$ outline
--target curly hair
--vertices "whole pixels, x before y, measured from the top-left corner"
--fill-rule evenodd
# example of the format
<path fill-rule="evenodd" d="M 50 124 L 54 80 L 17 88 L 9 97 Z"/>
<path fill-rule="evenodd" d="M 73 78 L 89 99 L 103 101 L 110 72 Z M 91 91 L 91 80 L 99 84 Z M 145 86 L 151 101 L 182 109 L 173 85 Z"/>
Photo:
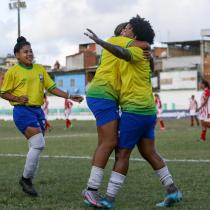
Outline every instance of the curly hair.
<path fill-rule="evenodd" d="M 208 81 L 204 79 L 202 79 L 201 81 L 201 85 L 202 84 L 207 88 L 209 89 L 210 88 L 209 85 Z"/>
<path fill-rule="evenodd" d="M 133 29 L 133 32 L 136 37 L 137 40 L 141 41 L 145 41 L 149 43 L 149 44 L 153 44 L 155 35 L 155 33 L 151 25 L 148 21 L 143 18 L 141 18 L 138 14 L 137 16 L 130 19 L 129 23 Z"/>

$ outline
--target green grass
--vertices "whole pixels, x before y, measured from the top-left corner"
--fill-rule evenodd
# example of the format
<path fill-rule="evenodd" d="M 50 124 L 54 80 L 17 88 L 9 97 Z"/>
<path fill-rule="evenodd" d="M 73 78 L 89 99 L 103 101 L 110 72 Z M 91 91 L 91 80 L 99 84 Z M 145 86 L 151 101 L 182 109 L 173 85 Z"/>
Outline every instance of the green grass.
<path fill-rule="evenodd" d="M 49 158 L 42 158 L 40 162 L 40 167 L 36 182 L 36 187 L 40 194 L 39 198 L 31 198 L 22 193 L 18 184 L 19 177 L 21 176 L 25 158 L 21 157 L 6 157 L 2 156 L 0 159 L 0 210 L 74 210 L 91 209 L 84 206 L 81 196 L 81 192 L 86 185 L 90 170 L 91 165 L 91 161 L 87 159 Z M 128 175 L 124 186 L 117 198 L 116 205 L 118 210 L 153 210 L 156 203 L 162 200 L 165 192 L 150 166 L 145 162 L 131 161 Z M 160 154 L 165 158 L 170 160 L 179 159 L 210 159 L 210 147 L 209 134 L 207 137 L 207 142 L 204 143 L 195 141 L 199 135 L 200 128 L 190 128 L 188 120 L 166 120 L 167 131 L 161 132 L 157 127 L 157 147 Z M 210 201 L 209 197 L 210 193 L 210 163 L 198 162 L 168 162 L 169 167 L 177 184 L 183 192 L 184 196 L 183 202 L 176 206 L 171 208 L 173 210 L 210 210 Z M 64 130 L 64 121 L 52 121 L 53 130 L 46 134 L 47 146 L 43 154 L 53 156 L 57 155 L 76 156 L 92 156 L 97 142 L 97 138 L 95 122 L 91 121 L 73 121 L 74 127 L 68 130 Z M 6 122 L 0 121 L 0 154 L 27 154 L 27 144 L 25 139 L 17 130 L 12 122 Z M 105 193 L 107 183 L 113 163 L 111 159 L 106 167 L 104 181 L 100 192 Z M 137 150 L 134 150 L 132 157 L 139 157 Z"/>

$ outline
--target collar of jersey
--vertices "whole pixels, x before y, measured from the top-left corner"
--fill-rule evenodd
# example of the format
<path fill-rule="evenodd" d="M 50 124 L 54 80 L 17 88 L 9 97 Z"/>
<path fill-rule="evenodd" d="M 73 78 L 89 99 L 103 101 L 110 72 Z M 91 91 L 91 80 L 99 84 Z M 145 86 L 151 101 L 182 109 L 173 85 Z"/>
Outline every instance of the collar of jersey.
<path fill-rule="evenodd" d="M 19 66 L 27 70 L 31 70 L 33 67 L 33 63 L 32 66 L 27 66 L 23 64 L 19 63 L 18 64 Z"/>

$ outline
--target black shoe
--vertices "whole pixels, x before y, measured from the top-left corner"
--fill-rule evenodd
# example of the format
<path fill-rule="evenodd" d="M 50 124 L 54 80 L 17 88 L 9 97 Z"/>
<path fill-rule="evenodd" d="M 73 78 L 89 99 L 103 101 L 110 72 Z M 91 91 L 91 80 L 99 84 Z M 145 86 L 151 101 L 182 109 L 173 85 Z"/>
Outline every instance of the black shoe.
<path fill-rule="evenodd" d="M 19 182 L 19 183 L 22 187 L 23 192 L 24 192 L 32 196 L 37 197 L 38 195 L 38 194 L 34 187 L 30 178 L 27 179 L 23 177 L 22 176 Z"/>

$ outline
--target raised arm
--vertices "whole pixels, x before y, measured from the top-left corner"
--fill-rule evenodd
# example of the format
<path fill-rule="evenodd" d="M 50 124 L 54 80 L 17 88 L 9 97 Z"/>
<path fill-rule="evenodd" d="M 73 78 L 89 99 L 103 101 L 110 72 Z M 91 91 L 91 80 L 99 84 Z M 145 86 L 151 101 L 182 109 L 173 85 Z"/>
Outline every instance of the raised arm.
<path fill-rule="evenodd" d="M 83 33 L 87 36 L 94 41 L 99 45 L 117 57 L 121 59 L 123 59 L 127 61 L 131 61 L 131 56 L 128 50 L 124 48 L 120 47 L 116 45 L 111 44 L 102 40 L 99 38 L 98 37 L 92 30 L 88 29 L 87 28 L 87 32 Z"/>

